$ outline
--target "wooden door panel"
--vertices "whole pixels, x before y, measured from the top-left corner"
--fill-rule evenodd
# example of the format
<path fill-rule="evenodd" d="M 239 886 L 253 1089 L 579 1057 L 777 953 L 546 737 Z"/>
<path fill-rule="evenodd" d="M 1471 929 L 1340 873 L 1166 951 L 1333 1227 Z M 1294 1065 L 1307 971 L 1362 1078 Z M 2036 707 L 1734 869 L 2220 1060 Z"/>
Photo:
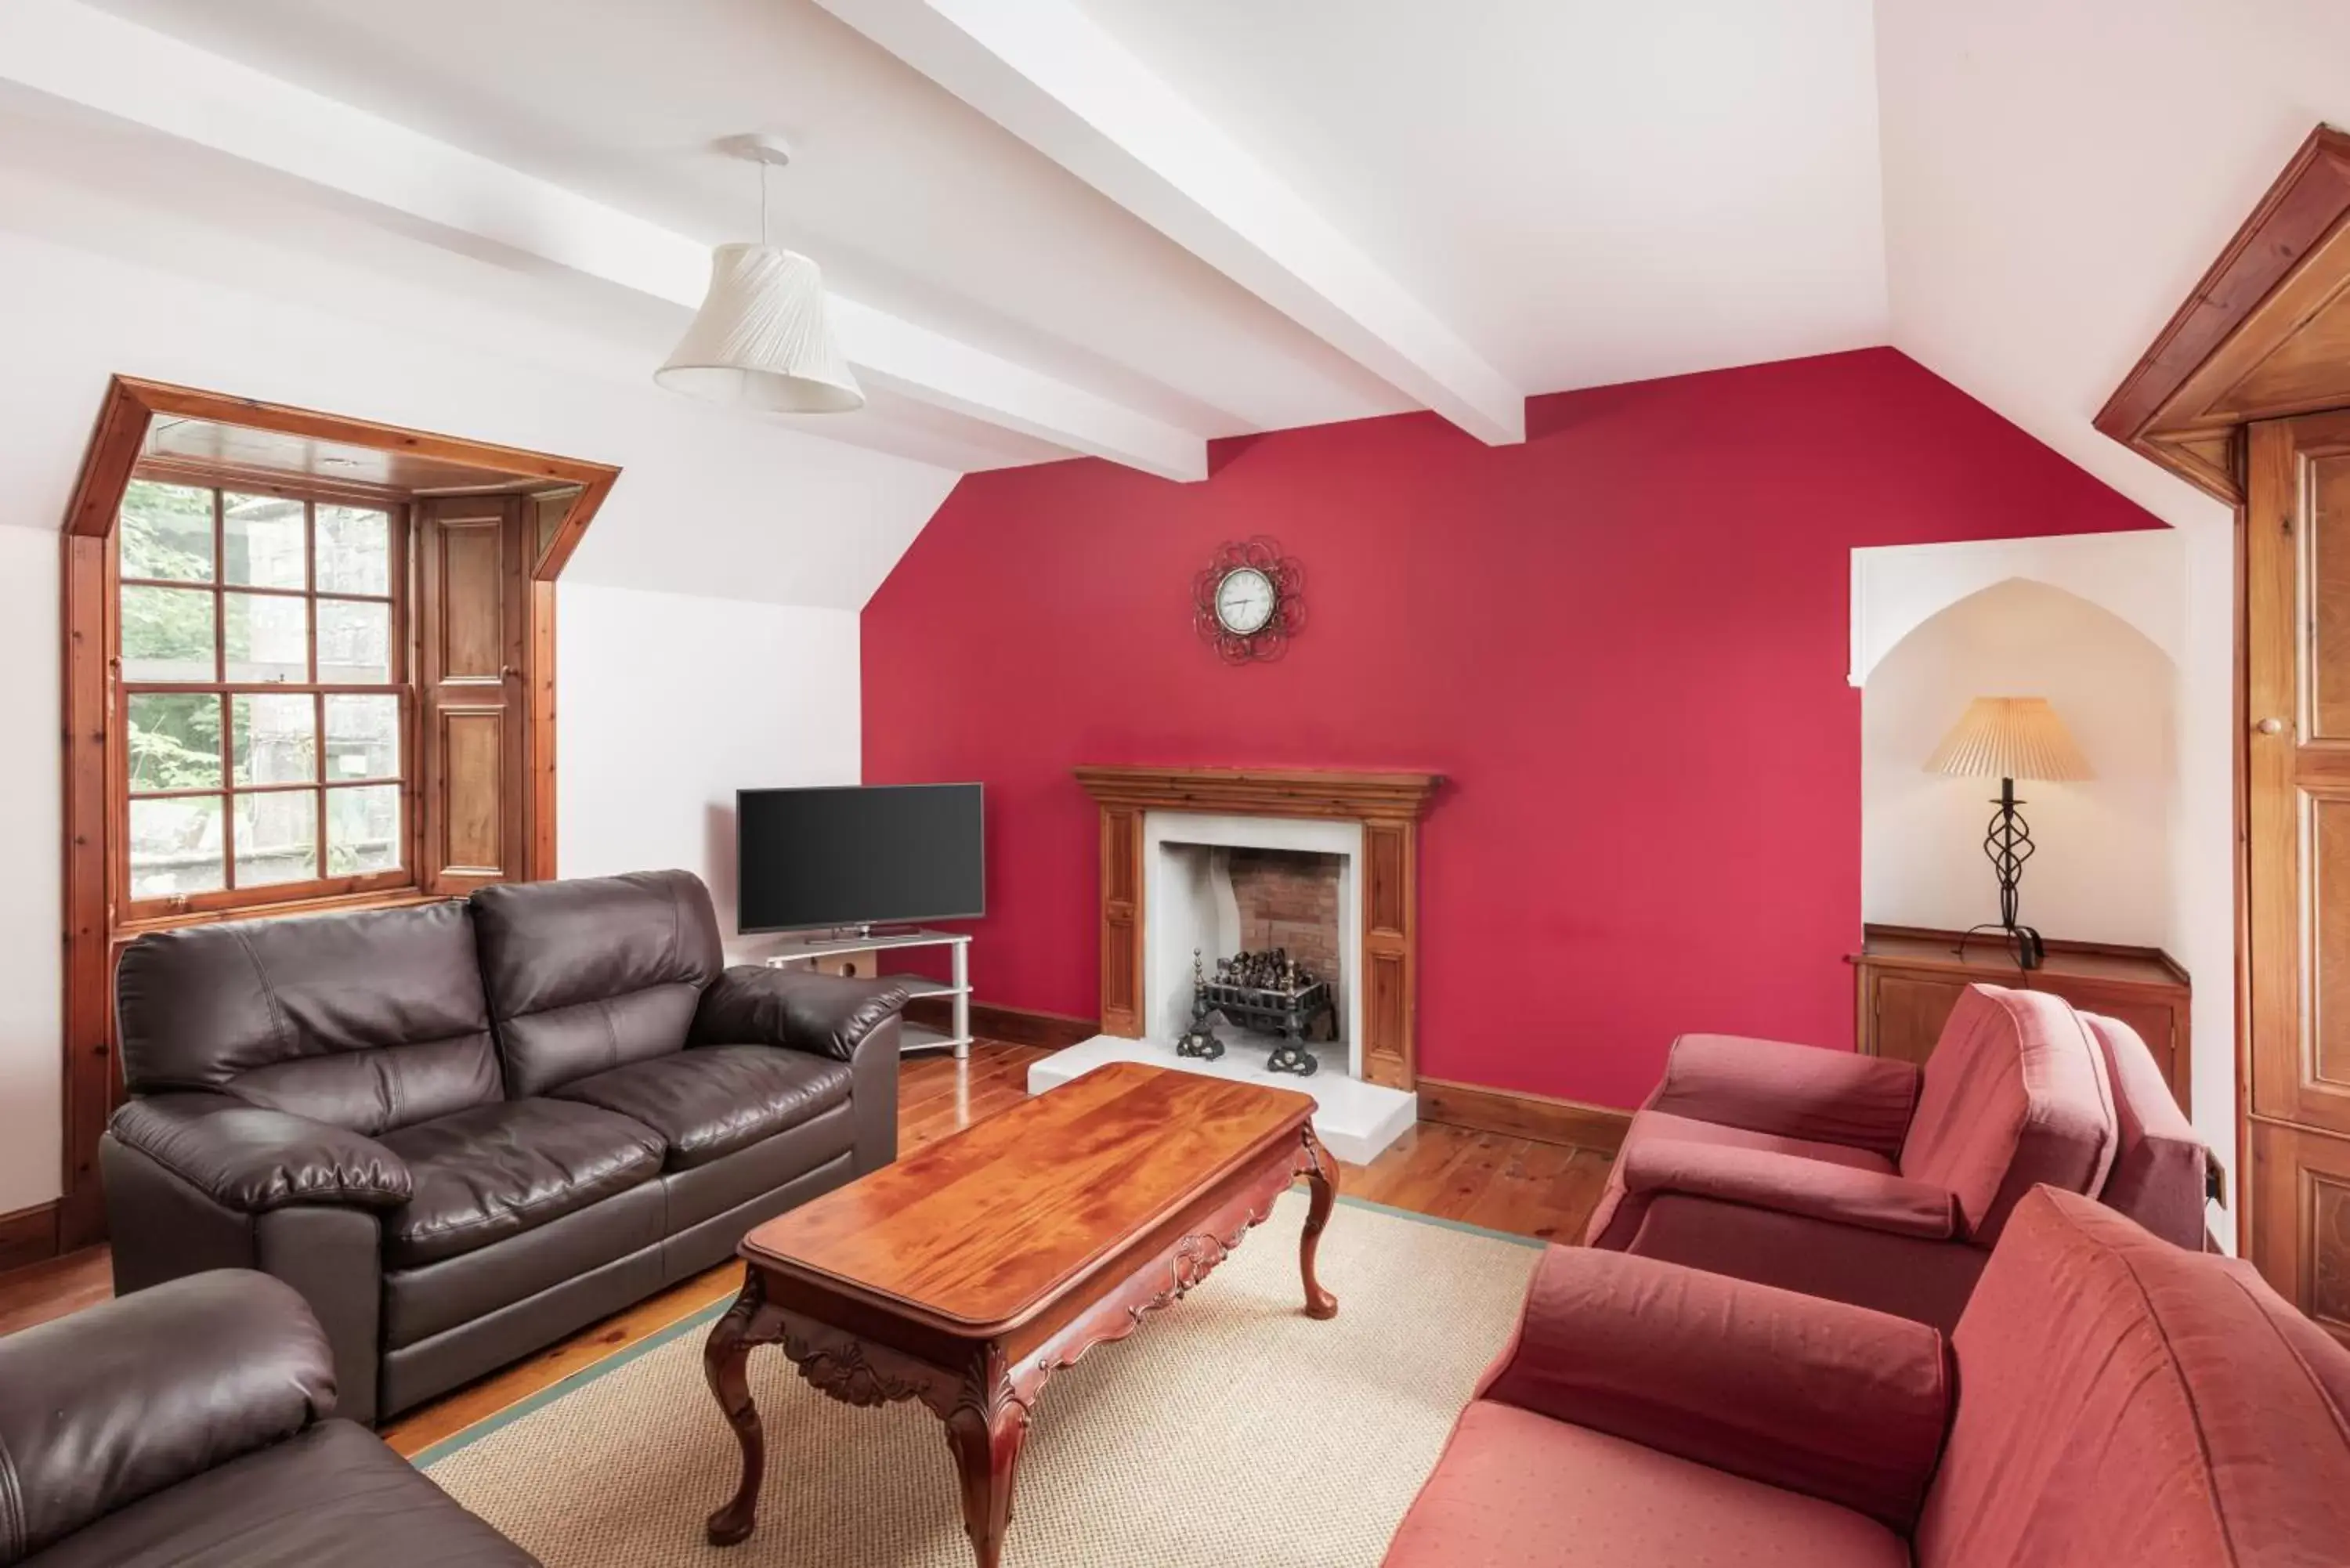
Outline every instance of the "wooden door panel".
<path fill-rule="evenodd" d="M 2322 416 L 2253 426 L 2250 439 L 2245 528 L 2247 972 L 2252 1114 L 2350 1135 L 2350 420 Z"/>
<path fill-rule="evenodd" d="M 1875 1036 L 1877 1055 L 1923 1064 L 1928 1059 L 1948 1019 L 1966 988 L 1967 981 L 1887 973 L 1879 975 L 1875 981 Z"/>
<path fill-rule="evenodd" d="M 2350 957 L 2337 957 L 2327 962 L 2324 955 L 2350 955 L 2350 795 L 2319 795 L 2303 792 L 2303 862 L 2306 882 L 2306 909 L 2315 940 L 2313 950 L 2321 956 L 2311 983 L 2310 1012 L 2303 1025 L 2306 1051 L 2292 1088 L 2295 1105 L 2315 1093 L 2350 1094 Z"/>
<path fill-rule="evenodd" d="M 439 763 L 434 783 L 440 802 L 442 834 L 440 860 L 444 872 L 489 879 L 511 876 L 510 846 L 504 838 L 506 784 L 504 767 L 507 715 L 502 707 L 462 708 L 444 706 L 440 711 Z"/>
<path fill-rule="evenodd" d="M 527 664 L 532 526 L 523 499 L 513 495 L 431 498 L 417 504 L 419 691 L 423 774 L 433 803 L 419 854 L 419 872 L 428 891 L 457 895 L 484 883 L 526 876 L 528 713 L 522 672 Z"/>
<path fill-rule="evenodd" d="M 2254 1122 L 2251 1128 L 2253 1256 L 2270 1282 L 2304 1313 L 2346 1344 L 2350 1344 L 2350 1140 L 2267 1122 Z"/>
<path fill-rule="evenodd" d="M 432 566 L 438 574 L 442 615 L 437 618 L 437 680 L 500 682 L 505 666 L 507 572 L 502 537 L 504 520 L 494 514 L 484 518 L 441 519 L 439 545 Z"/>

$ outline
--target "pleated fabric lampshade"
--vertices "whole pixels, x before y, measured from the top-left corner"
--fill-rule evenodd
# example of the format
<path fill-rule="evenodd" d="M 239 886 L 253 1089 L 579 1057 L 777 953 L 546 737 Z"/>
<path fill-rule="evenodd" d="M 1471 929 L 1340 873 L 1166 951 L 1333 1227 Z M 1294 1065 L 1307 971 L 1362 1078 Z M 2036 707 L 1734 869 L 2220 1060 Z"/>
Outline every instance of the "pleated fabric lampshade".
<path fill-rule="evenodd" d="M 2037 697 L 1977 697 L 1925 764 L 1928 771 L 1949 774 L 1990 776 L 2022 780 L 2064 781 L 2090 779 L 2094 774 L 2083 753 L 2045 698 Z"/>
<path fill-rule="evenodd" d="M 734 243 L 713 248 L 710 287 L 699 312 L 655 379 L 662 387 L 702 399 L 781 412 L 835 412 L 858 410 L 866 400 L 830 329 L 819 267 L 806 255 L 761 244 Z"/>

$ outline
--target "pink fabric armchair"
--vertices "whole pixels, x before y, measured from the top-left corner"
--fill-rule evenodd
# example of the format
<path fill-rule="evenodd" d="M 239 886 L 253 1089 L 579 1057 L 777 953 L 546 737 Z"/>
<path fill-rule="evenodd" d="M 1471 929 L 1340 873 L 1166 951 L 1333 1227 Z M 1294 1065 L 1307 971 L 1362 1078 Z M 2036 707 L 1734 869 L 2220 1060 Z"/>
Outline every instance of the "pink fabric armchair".
<path fill-rule="evenodd" d="M 2316 1568 L 2350 1560 L 2350 1356 L 2236 1262 L 2174 1248 L 2092 1199 L 2043 1187 L 2019 1201 L 1954 1334 L 1856 1307 L 1631 1255 L 1553 1247 L 1536 1272 L 1518 1334 L 1487 1376 L 1390 1545 L 1386 1568 L 1618 1568 L 1709 1563 L 1868 1568 Z"/>
<path fill-rule="evenodd" d="M 1635 1116 L 1585 1238 L 1590 1246 L 1668 1260 L 1949 1327 L 1955 1323 L 2014 1204 L 2036 1183 L 2097 1195 L 2113 1171 L 2120 1128 L 2106 1049 L 2087 1019 L 2051 994 L 1975 984 L 1960 998 L 1928 1066 L 1806 1046 L 1718 1035 L 1686 1035 L 1675 1043 L 1662 1083 Z M 2116 1050 L 2145 1049 L 2117 1023 Z M 2143 1176 L 2166 1195 L 2165 1164 Z M 2193 1199 L 2199 1237 L 2199 1167 Z"/>

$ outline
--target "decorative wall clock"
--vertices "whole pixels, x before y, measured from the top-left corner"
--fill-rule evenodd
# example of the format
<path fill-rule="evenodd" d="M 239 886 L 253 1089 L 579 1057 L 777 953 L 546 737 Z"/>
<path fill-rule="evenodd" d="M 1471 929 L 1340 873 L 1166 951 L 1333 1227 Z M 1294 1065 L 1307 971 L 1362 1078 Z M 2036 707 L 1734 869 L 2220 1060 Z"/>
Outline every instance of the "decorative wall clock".
<path fill-rule="evenodd" d="M 1283 555 L 1276 540 L 1260 536 L 1225 544 L 1194 582 L 1195 627 L 1226 662 L 1236 663 L 1278 659 L 1304 623 L 1303 569 L 1295 559 Z"/>

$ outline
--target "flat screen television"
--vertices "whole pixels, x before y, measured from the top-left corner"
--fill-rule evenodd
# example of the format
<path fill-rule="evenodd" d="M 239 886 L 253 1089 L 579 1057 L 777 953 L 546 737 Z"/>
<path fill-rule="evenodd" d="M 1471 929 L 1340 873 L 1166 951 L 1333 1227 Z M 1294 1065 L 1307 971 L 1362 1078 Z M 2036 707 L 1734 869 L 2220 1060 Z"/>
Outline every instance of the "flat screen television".
<path fill-rule="evenodd" d="M 738 790 L 738 931 L 748 933 L 977 918 L 984 913 L 982 787 L 979 784 Z"/>

